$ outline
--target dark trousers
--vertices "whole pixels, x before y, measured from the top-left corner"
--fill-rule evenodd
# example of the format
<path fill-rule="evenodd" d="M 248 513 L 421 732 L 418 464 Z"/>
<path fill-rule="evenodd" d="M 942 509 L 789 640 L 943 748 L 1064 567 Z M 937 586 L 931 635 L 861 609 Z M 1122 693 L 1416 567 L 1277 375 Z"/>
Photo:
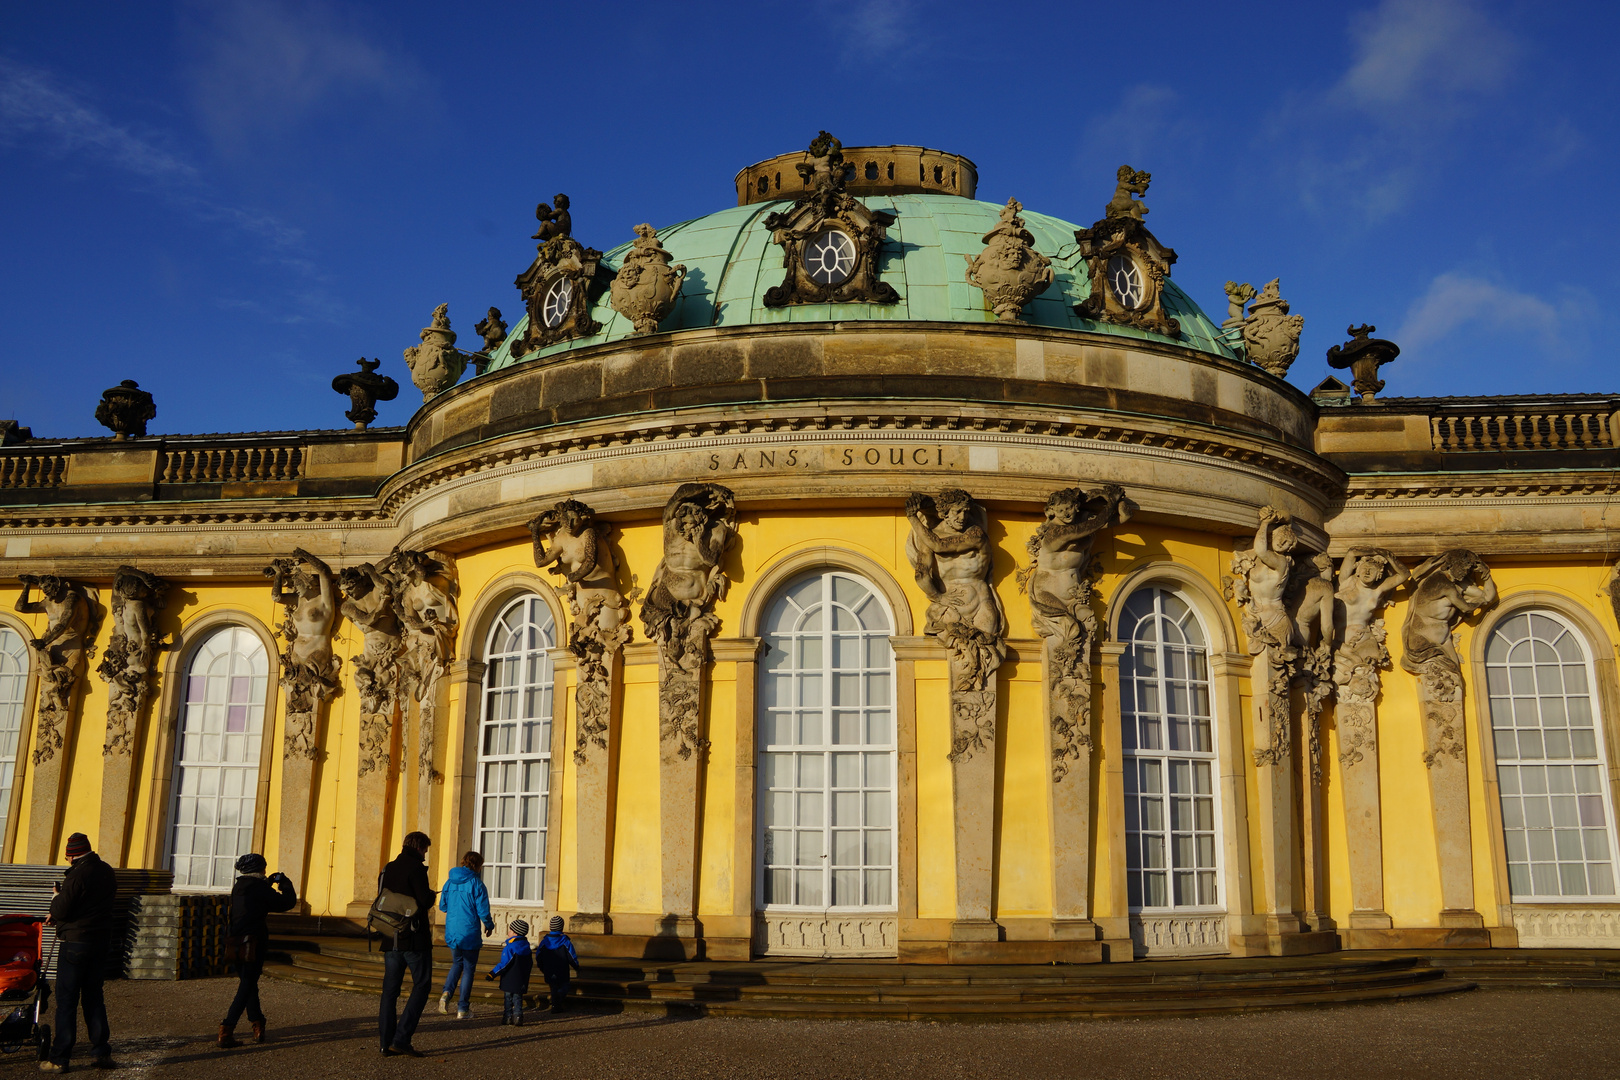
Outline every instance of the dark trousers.
<path fill-rule="evenodd" d="M 61 1065 L 68 1064 L 77 1036 L 76 1014 L 82 1004 L 87 1036 L 95 1058 L 110 1057 L 110 1034 L 103 994 L 103 986 L 108 958 L 108 941 L 94 942 L 62 942 L 59 947 L 55 991 L 57 999 L 56 1028 L 49 1060 Z"/>
<path fill-rule="evenodd" d="M 548 976 L 546 980 L 550 992 L 551 1006 L 554 1011 L 559 1011 L 563 1009 L 570 989 L 570 977 L 567 971 L 556 977 Z"/>
<path fill-rule="evenodd" d="M 385 971 L 379 1013 L 380 1044 L 383 1049 L 411 1046 L 413 1036 L 431 990 L 431 953 L 426 950 L 416 951 L 392 950 L 384 953 Z M 411 974 L 412 988 L 403 1011 L 396 1020 L 396 1006 L 407 968 Z"/>
<path fill-rule="evenodd" d="M 265 1018 L 260 1005 L 259 983 L 264 961 L 260 960 L 238 961 L 239 984 L 234 998 L 222 1023 L 225 1028 L 233 1031 L 245 1009 L 251 1023 L 262 1024 Z"/>
<path fill-rule="evenodd" d="M 504 1010 L 503 1019 L 510 1018 L 521 1022 L 523 1015 L 523 993 L 504 992 Z"/>

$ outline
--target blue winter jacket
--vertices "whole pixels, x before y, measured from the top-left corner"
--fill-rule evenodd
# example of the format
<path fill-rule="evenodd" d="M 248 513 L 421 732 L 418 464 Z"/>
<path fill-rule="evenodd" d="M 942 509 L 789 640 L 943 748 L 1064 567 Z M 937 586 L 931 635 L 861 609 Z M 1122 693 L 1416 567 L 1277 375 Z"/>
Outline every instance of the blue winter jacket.
<path fill-rule="evenodd" d="M 530 944 L 526 938 L 513 936 L 506 940 L 499 962 L 492 968 L 490 974 L 500 976 L 500 989 L 507 993 L 527 993 L 530 976 L 533 965 L 533 955 Z"/>
<path fill-rule="evenodd" d="M 480 923 L 484 934 L 492 934 L 494 930 L 487 890 L 480 877 L 464 866 L 457 866 L 451 870 L 439 898 L 439 909 L 446 913 L 445 932 L 445 943 L 450 948 L 472 949 L 481 948 Z"/>
<path fill-rule="evenodd" d="M 570 967 L 576 974 L 579 970 L 577 955 L 571 939 L 563 932 L 550 932 L 543 937 L 534 952 L 536 963 L 548 983 L 567 982 Z"/>

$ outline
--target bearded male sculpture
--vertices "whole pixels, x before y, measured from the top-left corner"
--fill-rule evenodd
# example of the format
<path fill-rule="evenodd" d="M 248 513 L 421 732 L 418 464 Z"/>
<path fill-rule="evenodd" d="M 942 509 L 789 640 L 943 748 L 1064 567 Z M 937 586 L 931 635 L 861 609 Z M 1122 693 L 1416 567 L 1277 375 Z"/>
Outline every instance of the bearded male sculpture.
<path fill-rule="evenodd" d="M 360 699 L 361 731 L 358 773 L 363 777 L 374 771 L 385 771 L 389 766 L 393 717 L 398 704 L 403 633 L 395 606 L 393 583 L 370 562 L 341 570 L 338 579 L 343 598 L 339 612 L 363 633 L 362 653 L 352 659 L 354 685 Z"/>
<path fill-rule="evenodd" d="M 22 614 L 46 614 L 47 626 L 40 636 L 29 642 L 41 669 L 40 689 L 33 763 L 39 765 L 51 759 L 64 746 L 64 730 L 70 714 L 73 690 L 82 673 L 90 647 L 91 606 L 85 589 L 67 579 L 54 575 L 25 575 L 19 576 L 23 588 L 14 608 Z M 39 598 L 30 599 L 36 589 Z"/>
<path fill-rule="evenodd" d="M 287 707 L 284 755 L 313 759 L 317 753 L 317 712 L 320 702 L 328 700 L 338 692 L 341 660 L 332 653 L 331 639 L 338 612 L 337 588 L 329 565 L 301 548 L 295 548 L 291 558 L 277 559 L 263 571 L 271 580 L 272 598 L 283 607 L 286 614 L 280 631 L 288 643 L 280 655 L 281 669 L 280 681 L 285 691 Z"/>
<path fill-rule="evenodd" d="M 437 688 L 453 656 L 454 642 L 459 620 L 453 597 L 455 589 L 451 561 L 435 552 L 396 550 L 377 569 L 391 581 L 394 597 L 394 610 L 402 626 L 403 648 L 402 685 L 408 685 L 418 705 L 418 779 L 431 783 L 442 779 L 433 765 L 436 734 Z M 446 581 L 445 589 L 433 582 L 435 576 Z"/>
<path fill-rule="evenodd" d="M 1423 761 L 1432 768 L 1440 756 L 1448 756 L 1461 763 L 1464 759 L 1465 749 L 1461 701 L 1463 692 L 1461 661 L 1453 640 L 1453 632 L 1466 616 L 1496 605 L 1498 590 L 1489 570 L 1479 556 L 1465 549 L 1453 549 L 1427 560 L 1411 571 L 1416 582 L 1403 631 L 1402 668 L 1418 677 L 1425 721 L 1426 748 Z"/>
<path fill-rule="evenodd" d="M 169 582 L 127 564 L 116 571 L 111 600 L 112 634 L 96 671 L 108 685 L 107 725 L 104 755 L 129 755 L 133 748 L 139 716 L 149 694 L 149 676 L 158 650 L 163 647 L 153 627 L 156 612 L 162 609 Z"/>

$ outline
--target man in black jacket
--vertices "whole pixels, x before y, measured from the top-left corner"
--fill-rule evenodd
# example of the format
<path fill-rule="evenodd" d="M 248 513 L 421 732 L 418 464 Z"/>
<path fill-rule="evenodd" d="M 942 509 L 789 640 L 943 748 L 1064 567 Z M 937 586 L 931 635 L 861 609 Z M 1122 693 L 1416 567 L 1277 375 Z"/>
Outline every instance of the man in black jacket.
<path fill-rule="evenodd" d="M 115 1068 L 110 1049 L 110 1034 L 103 994 L 103 984 L 110 953 L 114 902 L 117 886 L 114 871 L 93 852 L 86 836 L 76 832 L 67 839 L 66 852 L 70 865 L 59 885 L 54 884 L 49 923 L 55 927 L 59 944 L 55 990 L 57 997 L 55 1037 L 48 1059 L 40 1062 L 42 1072 L 66 1072 L 76 1037 L 76 1013 L 81 1005 L 96 1067 Z"/>
<path fill-rule="evenodd" d="M 379 1014 L 379 1034 L 382 1055 L 424 1056 L 411 1045 L 413 1036 L 431 989 L 432 936 L 429 920 L 436 896 L 430 888 L 425 856 L 431 844 L 430 838 L 422 832 L 411 832 L 404 837 L 402 852 L 384 868 L 381 880 L 381 889 L 413 898 L 416 902 L 416 910 L 400 933 L 386 940 L 384 956 L 385 970 Z M 396 1003 L 408 968 L 412 979 L 412 991 L 396 1024 Z"/>
<path fill-rule="evenodd" d="M 236 859 L 235 868 L 239 876 L 233 886 L 230 901 L 230 936 L 239 951 L 236 962 L 239 978 L 237 993 L 219 1027 L 218 1045 L 227 1049 L 239 1045 L 234 1035 L 236 1025 L 245 1009 L 252 1027 L 254 1043 L 263 1043 L 265 1036 L 265 1018 L 260 1003 L 258 988 L 269 939 L 267 916 L 271 913 L 285 912 L 297 904 L 297 894 L 289 878 L 279 872 L 266 877 L 267 862 L 260 853 L 248 853 Z"/>

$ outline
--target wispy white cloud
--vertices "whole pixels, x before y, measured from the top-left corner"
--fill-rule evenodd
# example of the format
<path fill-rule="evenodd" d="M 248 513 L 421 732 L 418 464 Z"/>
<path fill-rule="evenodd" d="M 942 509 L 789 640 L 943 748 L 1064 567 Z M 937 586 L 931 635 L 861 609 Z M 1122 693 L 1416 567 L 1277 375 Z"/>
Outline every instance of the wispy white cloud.
<path fill-rule="evenodd" d="M 191 55 L 188 67 L 194 105 L 201 124 L 224 154 L 239 155 L 265 136 L 287 132 L 323 108 L 362 97 L 397 103 L 416 97 L 427 85 L 414 59 L 384 48 L 334 6 L 302 0 L 227 0 L 221 3 L 191 3 L 182 27 L 182 47 Z"/>
<path fill-rule="evenodd" d="M 1570 343 L 1570 338 L 1583 336 L 1594 309 L 1589 295 L 1569 289 L 1554 301 L 1475 275 L 1453 271 L 1438 275 L 1421 298 L 1413 302 L 1400 329 L 1392 336 L 1405 348 L 1418 352 L 1471 330 L 1531 341 L 1543 352 L 1560 352 Z"/>
<path fill-rule="evenodd" d="M 1469 0 L 1385 0 L 1377 9 L 1353 20 L 1351 31 L 1355 44 L 1354 61 L 1335 87 L 1334 94 L 1346 103 L 1376 115 L 1381 122 L 1402 126 L 1425 121 L 1458 104 L 1459 98 L 1495 92 L 1506 84 L 1519 51 L 1516 42 Z"/>
<path fill-rule="evenodd" d="M 113 122 L 59 84 L 47 72 L 0 57 L 0 144 L 19 145 L 26 143 L 45 153 L 86 156 L 148 180 L 191 183 L 198 176 L 195 168 L 175 154 Z"/>
<path fill-rule="evenodd" d="M 819 6 L 827 17 L 826 24 L 837 27 L 838 46 L 845 62 L 868 63 L 881 60 L 895 61 L 907 58 L 923 49 L 929 41 L 924 14 L 913 0 L 821 0 Z"/>
<path fill-rule="evenodd" d="M 1144 82 L 1125 89 L 1113 109 L 1094 118 L 1087 125 L 1083 148 L 1087 159 L 1083 166 L 1110 176 L 1122 161 L 1140 167 L 1168 149 L 1183 151 L 1203 140 L 1201 127 L 1194 122 L 1181 97 L 1171 87 Z"/>

